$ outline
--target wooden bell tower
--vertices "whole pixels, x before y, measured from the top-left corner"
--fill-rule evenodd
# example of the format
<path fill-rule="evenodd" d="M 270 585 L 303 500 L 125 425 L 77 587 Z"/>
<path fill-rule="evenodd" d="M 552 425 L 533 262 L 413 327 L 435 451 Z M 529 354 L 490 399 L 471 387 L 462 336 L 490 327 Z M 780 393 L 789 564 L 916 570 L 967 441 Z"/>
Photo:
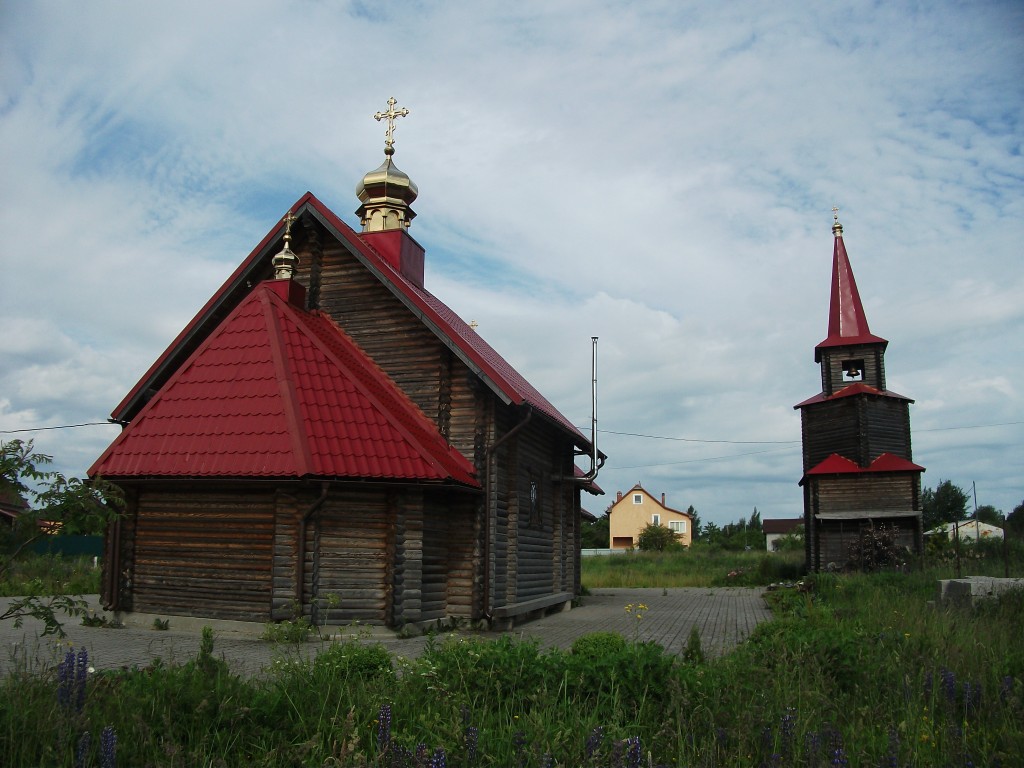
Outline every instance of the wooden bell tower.
<path fill-rule="evenodd" d="M 920 554 L 922 547 L 920 495 L 920 473 L 925 469 L 912 462 L 909 406 L 913 400 L 886 389 L 884 356 L 888 341 L 871 333 L 842 236 L 843 230 L 836 214 L 833 227 L 834 245 L 828 336 L 815 347 L 815 359 L 821 369 L 821 393 L 794 406 L 801 411 L 803 455 L 803 479 L 806 557 L 809 571 L 845 566 L 850 548 L 868 530 L 883 524 L 898 528 L 898 540 L 911 554 Z"/>

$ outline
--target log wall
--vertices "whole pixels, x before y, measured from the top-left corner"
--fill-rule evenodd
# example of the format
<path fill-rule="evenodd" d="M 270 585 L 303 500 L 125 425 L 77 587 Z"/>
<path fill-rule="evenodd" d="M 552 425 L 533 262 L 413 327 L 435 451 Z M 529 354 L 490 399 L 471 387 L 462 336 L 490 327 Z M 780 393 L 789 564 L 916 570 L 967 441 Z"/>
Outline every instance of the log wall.
<path fill-rule="evenodd" d="M 271 616 L 271 568 L 275 498 L 273 492 L 168 492 L 152 491 L 140 493 L 130 546 L 132 610 L 145 612 L 266 622 Z"/>

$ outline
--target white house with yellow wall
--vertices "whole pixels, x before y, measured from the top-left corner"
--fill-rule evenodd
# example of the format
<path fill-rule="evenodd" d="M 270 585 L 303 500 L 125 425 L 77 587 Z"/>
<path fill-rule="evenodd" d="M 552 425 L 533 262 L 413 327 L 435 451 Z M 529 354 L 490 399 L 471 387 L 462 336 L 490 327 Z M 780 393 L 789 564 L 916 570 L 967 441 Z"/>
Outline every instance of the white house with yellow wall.
<path fill-rule="evenodd" d="M 690 546 L 692 538 L 692 517 L 687 513 L 666 506 L 665 494 L 661 494 L 660 501 L 647 491 L 639 483 L 625 493 L 618 491 L 616 501 L 608 510 L 610 549 L 628 549 L 636 546 L 641 532 L 648 524 L 660 525 L 673 531 L 682 545 Z"/>

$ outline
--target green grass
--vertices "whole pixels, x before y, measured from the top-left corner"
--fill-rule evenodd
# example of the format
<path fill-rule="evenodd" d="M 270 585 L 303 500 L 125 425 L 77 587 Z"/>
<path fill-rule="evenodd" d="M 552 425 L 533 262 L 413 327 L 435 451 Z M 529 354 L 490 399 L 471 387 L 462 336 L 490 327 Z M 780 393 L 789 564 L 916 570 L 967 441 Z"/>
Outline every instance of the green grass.
<path fill-rule="evenodd" d="M 93 557 L 63 557 L 59 555 L 27 555 L 15 559 L 11 564 L 5 578 L 0 581 L 0 596 L 45 595 L 74 595 L 97 594 L 100 590 L 101 571 L 99 567 L 93 568 Z"/>
<path fill-rule="evenodd" d="M 949 563 L 905 573 L 813 575 L 800 586 L 767 593 L 776 618 L 759 626 L 748 641 L 725 657 L 703 662 L 697 647 L 680 660 L 654 646 L 600 634 L 569 651 L 549 650 L 509 637 L 446 636 L 433 638 L 422 658 L 393 660 L 382 647 L 345 642 L 329 645 L 314 661 L 304 661 L 284 650 L 272 669 L 252 680 L 233 676 L 217 658 L 213 635 L 205 632 L 201 653 L 189 664 L 86 674 L 79 707 L 78 667 L 40 674 L 17 672 L 0 681 L 0 765 L 103 765 L 98 735 L 109 726 L 116 732 L 118 765 L 201 766 L 438 766 L 441 749 L 447 766 L 884 766 L 1014 765 L 1024 749 L 1024 594 L 1020 591 L 971 609 L 947 610 L 930 605 L 938 578 L 952 575 Z M 747 561 L 701 561 L 726 574 Z M 76 764 L 75 751 L 87 730 L 94 740 Z M 1002 563 L 980 560 L 969 571 L 1002 570 Z M 668 570 L 679 570 L 679 560 L 651 558 Z M 1024 575 L 1024 559 L 1017 559 L 1010 575 Z M 640 586 L 664 586 L 637 578 Z M 631 561 L 649 570 L 647 559 Z"/>
<path fill-rule="evenodd" d="M 798 580 L 803 573 L 803 553 L 740 552 L 695 547 L 691 549 L 666 552 L 647 552 L 637 551 L 624 554 L 584 557 L 581 563 L 581 581 L 588 589 L 609 588 L 748 586 L 768 585 L 777 582 Z"/>

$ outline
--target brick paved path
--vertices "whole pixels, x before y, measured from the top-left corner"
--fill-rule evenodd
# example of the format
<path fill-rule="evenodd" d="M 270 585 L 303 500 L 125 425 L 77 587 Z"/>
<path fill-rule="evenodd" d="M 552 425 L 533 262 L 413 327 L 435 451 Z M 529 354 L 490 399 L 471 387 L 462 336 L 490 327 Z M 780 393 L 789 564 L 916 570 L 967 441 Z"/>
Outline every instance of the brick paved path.
<path fill-rule="evenodd" d="M 685 648 L 692 626 L 697 626 L 705 653 L 713 657 L 725 653 L 747 638 L 757 624 L 771 617 L 757 588 L 677 588 L 673 589 L 599 589 L 583 599 L 583 605 L 521 625 L 506 634 L 538 640 L 542 647 L 568 648 L 577 637 L 590 632 L 608 630 L 619 631 L 625 638 L 659 642 L 670 653 L 680 653 Z M 103 628 L 82 626 L 76 619 L 65 622 L 67 637 L 61 644 L 51 637 L 40 639 L 41 624 L 28 618 L 22 628 L 14 629 L 11 621 L 0 623 L 0 674 L 15 668 L 41 669 L 62 659 L 69 645 L 89 650 L 90 662 L 97 670 L 149 665 L 156 657 L 167 663 L 182 663 L 196 656 L 199 646 L 201 620 L 188 627 L 188 622 L 170 617 L 171 630 L 158 631 L 148 627 Z M 304 656 L 313 655 L 322 644 L 313 641 L 302 646 L 276 646 L 257 639 L 264 626 L 234 622 L 208 622 L 215 628 L 215 655 L 224 658 L 235 673 L 254 676 L 271 664 L 275 657 L 297 653 Z M 362 641 L 382 643 L 393 655 L 413 658 L 421 654 L 428 638 L 399 639 L 394 633 L 378 628 L 359 630 Z M 626 605 L 647 605 L 640 621 L 626 612 Z M 497 637 L 499 633 L 475 633 L 471 636 Z"/>

